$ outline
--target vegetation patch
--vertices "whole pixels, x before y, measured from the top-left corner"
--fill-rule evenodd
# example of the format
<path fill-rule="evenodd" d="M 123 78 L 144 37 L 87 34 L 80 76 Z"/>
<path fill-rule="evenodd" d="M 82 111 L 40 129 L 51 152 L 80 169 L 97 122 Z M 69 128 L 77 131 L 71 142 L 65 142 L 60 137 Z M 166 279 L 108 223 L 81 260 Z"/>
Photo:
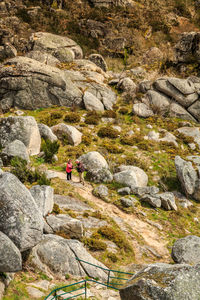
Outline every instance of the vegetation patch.
<path fill-rule="evenodd" d="M 88 112 L 85 118 L 85 123 L 91 125 L 98 125 L 100 120 L 100 117 L 98 113 L 94 111 L 90 111 L 92 112 Z"/>
<path fill-rule="evenodd" d="M 74 112 L 70 112 L 66 114 L 64 120 L 66 123 L 76 123 L 80 122 L 80 115 L 78 113 Z"/>
<path fill-rule="evenodd" d="M 114 129 L 113 127 L 107 126 L 105 127 L 101 127 L 98 132 L 98 136 L 103 138 L 108 137 L 106 138 L 111 138 L 113 139 L 118 137 L 119 135 L 119 134 L 118 130 Z"/>
<path fill-rule="evenodd" d="M 52 163 L 54 159 L 54 154 L 55 156 L 58 152 L 60 146 L 58 142 L 56 141 L 52 142 L 49 140 L 43 140 L 42 144 L 41 149 L 44 153 L 44 156 L 45 162 L 50 163 Z"/>

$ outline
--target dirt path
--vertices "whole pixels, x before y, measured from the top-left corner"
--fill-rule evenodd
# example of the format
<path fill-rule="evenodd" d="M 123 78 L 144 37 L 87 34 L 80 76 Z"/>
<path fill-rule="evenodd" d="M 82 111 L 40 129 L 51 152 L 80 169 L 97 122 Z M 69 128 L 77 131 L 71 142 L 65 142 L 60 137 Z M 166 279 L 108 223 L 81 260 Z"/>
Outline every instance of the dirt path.
<path fill-rule="evenodd" d="M 78 193 L 84 198 L 95 204 L 102 213 L 114 219 L 115 221 L 126 234 L 130 241 L 131 241 L 134 248 L 137 263 L 141 263 L 144 261 L 142 255 L 141 247 L 150 251 L 153 256 L 159 258 L 160 255 L 160 261 L 169 262 L 169 252 L 167 249 L 167 242 L 164 237 L 161 231 L 154 226 L 150 225 L 149 223 L 139 219 L 136 215 L 127 214 L 122 211 L 114 205 L 106 202 L 94 196 L 92 192 L 93 187 L 87 182 L 84 186 L 78 182 L 78 177 L 73 176 L 73 182 L 68 183 L 72 184 L 76 191 Z M 60 179 L 66 180 L 66 176 L 65 173 L 59 172 L 55 172 Z"/>

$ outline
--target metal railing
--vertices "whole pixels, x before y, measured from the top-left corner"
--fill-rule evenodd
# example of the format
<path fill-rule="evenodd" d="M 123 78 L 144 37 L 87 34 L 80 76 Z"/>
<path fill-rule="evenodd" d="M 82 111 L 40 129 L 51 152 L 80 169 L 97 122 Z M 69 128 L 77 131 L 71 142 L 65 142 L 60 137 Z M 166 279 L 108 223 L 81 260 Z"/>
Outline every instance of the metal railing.
<path fill-rule="evenodd" d="M 107 279 L 106 283 L 100 282 L 96 280 L 92 279 L 81 280 L 81 281 L 68 285 L 57 288 L 52 291 L 51 292 L 45 299 L 46 300 L 57 300 L 61 299 L 60 297 L 62 296 L 62 300 L 72 299 L 77 297 L 82 296 L 86 299 L 87 299 L 87 282 L 91 282 L 99 284 L 112 289 L 119 290 L 119 288 L 115 286 L 120 286 L 124 284 L 120 282 L 123 282 L 129 280 L 129 278 L 119 277 L 112 276 L 112 273 L 117 273 L 123 275 L 133 275 L 135 274 L 116 270 L 107 269 L 97 265 L 88 262 L 80 259 L 77 256 L 76 259 L 80 262 L 85 263 L 100 269 L 106 272 L 108 272 Z M 75 292 L 76 292 L 79 291 L 79 293 L 74 295 L 71 294 Z M 116 280 L 119 282 L 114 282 L 114 280 Z M 75 286 L 79 286 L 78 287 L 74 289 Z M 63 296 L 67 296 L 64 299 Z"/>

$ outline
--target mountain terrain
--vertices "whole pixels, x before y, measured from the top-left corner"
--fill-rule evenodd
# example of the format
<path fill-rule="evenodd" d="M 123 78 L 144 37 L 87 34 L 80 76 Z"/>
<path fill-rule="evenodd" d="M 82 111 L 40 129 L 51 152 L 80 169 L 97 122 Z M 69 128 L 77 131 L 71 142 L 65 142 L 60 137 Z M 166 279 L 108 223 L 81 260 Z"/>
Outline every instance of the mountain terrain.
<path fill-rule="evenodd" d="M 164 1 L 138 0 L 98 0 L 50 1 L 6 0 L 0 2 L 0 202 L 0 300 L 44 299 L 53 290 L 57 288 L 60 294 L 74 290 L 62 287 L 83 280 L 94 280 L 87 283 L 87 299 L 125 300 L 134 299 L 183 299 L 200 300 L 200 154 L 200 75 L 199 71 L 200 57 L 200 2 L 196 0 L 168 0 Z M 108 270 L 113 278 L 116 270 L 127 273 L 129 280 L 118 290 L 99 285 L 96 281 L 114 285 L 116 279 L 108 280 Z M 76 165 L 77 159 L 83 163 L 85 183 L 80 183 Z M 66 164 L 69 158 L 73 161 L 72 181 L 66 179 Z M 67 299 L 61 294 L 58 299 Z M 56 299 L 50 295 L 47 299 Z"/>

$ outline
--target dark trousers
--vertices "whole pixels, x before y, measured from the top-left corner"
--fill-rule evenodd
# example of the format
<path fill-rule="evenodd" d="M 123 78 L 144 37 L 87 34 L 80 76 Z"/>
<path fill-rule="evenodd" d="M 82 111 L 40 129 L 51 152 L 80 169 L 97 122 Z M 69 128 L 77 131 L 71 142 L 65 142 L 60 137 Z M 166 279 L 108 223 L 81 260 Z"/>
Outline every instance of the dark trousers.
<path fill-rule="evenodd" d="M 68 173 L 67 171 L 67 180 L 71 180 L 71 176 L 72 172 L 70 172 Z"/>

